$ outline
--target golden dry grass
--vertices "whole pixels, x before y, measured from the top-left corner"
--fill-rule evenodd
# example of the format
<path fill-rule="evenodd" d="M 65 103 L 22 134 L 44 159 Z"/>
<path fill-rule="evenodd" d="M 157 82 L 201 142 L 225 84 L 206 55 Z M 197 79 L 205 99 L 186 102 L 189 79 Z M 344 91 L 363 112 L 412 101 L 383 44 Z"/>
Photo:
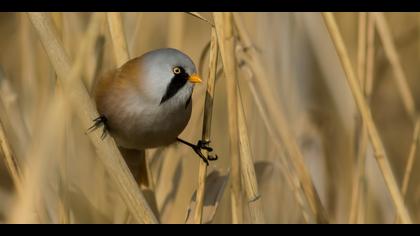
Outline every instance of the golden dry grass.
<path fill-rule="evenodd" d="M 420 223 L 420 201 L 418 148 L 420 125 L 416 105 L 420 100 L 416 92 L 420 87 L 418 66 L 420 47 L 420 15 L 416 13 L 219 13 L 0 13 L 0 173 L 0 223 Z M 220 159 L 207 166 L 188 148 L 178 144 L 146 151 L 150 184 L 149 189 L 140 189 L 111 137 L 101 140 L 101 130 L 85 133 L 97 113 L 89 93 L 98 75 L 150 50 L 163 47 L 175 47 L 185 52 L 193 58 L 205 83 L 196 87 L 193 96 L 193 115 L 181 137 L 192 142 L 202 138 L 210 141 Z"/>

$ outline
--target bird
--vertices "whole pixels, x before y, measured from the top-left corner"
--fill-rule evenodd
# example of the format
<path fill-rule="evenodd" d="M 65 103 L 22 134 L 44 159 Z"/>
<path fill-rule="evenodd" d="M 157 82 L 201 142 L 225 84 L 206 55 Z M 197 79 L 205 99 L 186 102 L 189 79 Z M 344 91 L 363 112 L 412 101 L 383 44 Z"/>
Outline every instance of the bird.
<path fill-rule="evenodd" d="M 216 160 L 218 155 L 208 155 L 206 159 L 201 150 L 214 151 L 209 145 L 209 141 L 199 140 L 196 145 L 179 138 L 180 133 L 184 130 L 190 120 L 192 109 L 192 94 L 195 85 L 202 82 L 193 61 L 189 56 L 177 49 L 171 48 L 160 48 L 148 52 L 127 62 L 120 67 L 106 73 L 98 78 L 94 87 L 93 94 L 99 116 L 93 120 L 94 124 L 88 129 L 91 131 L 103 126 L 102 138 L 105 138 L 108 133 L 114 138 L 118 146 L 127 150 L 142 150 L 170 145 L 178 141 L 188 146 L 208 165 L 210 161 Z"/>

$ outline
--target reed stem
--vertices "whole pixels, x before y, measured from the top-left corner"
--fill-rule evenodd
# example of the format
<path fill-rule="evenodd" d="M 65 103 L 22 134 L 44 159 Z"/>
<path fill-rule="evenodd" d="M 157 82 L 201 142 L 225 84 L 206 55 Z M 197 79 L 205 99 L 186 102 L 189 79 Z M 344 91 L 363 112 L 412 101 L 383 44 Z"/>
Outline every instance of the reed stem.
<path fill-rule="evenodd" d="M 207 83 L 207 89 L 205 99 L 202 135 L 202 140 L 210 142 L 211 126 L 214 96 L 214 92 L 216 76 L 217 68 L 217 62 L 218 48 L 216 32 L 212 26 L 211 35 L 210 53 L 209 62 L 209 73 Z M 196 206 L 194 214 L 194 222 L 197 224 L 202 224 L 202 219 L 203 209 L 205 194 L 205 182 L 207 174 L 207 166 L 204 162 L 200 161 L 199 170 L 199 175 L 197 192 L 196 199 Z M 208 153 L 209 152 L 205 151 L 204 155 L 208 158 Z"/>
<path fill-rule="evenodd" d="M 350 88 L 354 97 L 355 101 L 363 120 L 366 125 L 370 141 L 374 150 L 375 156 L 395 206 L 401 218 L 403 223 L 412 223 L 411 217 L 404 202 L 403 198 L 397 183 L 381 140 L 379 134 L 373 121 L 372 115 L 364 96 L 352 67 L 348 54 L 341 35 L 332 13 L 322 13 L 325 22 L 341 62 Z"/>

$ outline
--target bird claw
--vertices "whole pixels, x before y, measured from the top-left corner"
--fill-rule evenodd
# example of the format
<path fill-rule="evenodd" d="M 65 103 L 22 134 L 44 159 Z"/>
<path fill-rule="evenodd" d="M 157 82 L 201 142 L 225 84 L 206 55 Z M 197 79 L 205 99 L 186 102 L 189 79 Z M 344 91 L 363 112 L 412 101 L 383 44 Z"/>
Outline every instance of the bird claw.
<path fill-rule="evenodd" d="M 213 155 L 208 154 L 207 158 L 203 155 L 202 150 L 207 150 L 205 151 L 212 152 L 213 150 L 213 148 L 209 146 L 210 141 L 199 140 L 193 149 L 206 164 L 207 166 L 209 165 L 209 161 L 214 161 L 218 159 L 218 156 L 216 155 L 213 156 Z"/>
<path fill-rule="evenodd" d="M 196 146 L 209 152 L 213 151 L 213 148 L 209 146 L 208 146 L 210 142 L 211 141 L 198 140 L 200 141 L 198 141 Z"/>
<path fill-rule="evenodd" d="M 88 133 L 90 133 L 94 131 L 100 127 L 101 126 L 103 126 L 103 131 L 101 135 L 101 139 L 104 140 L 106 138 L 108 129 L 107 122 L 107 118 L 103 115 L 101 115 L 93 120 L 94 124 L 89 128 L 87 129 Z"/>
<path fill-rule="evenodd" d="M 213 150 L 214 149 L 207 145 L 209 145 L 210 141 L 200 140 L 198 141 L 196 145 L 193 144 L 179 138 L 176 140 L 192 148 L 196 154 L 200 157 L 207 166 L 209 165 L 209 161 L 214 161 L 218 159 L 218 156 L 216 155 L 212 156 L 214 155 L 207 154 L 207 159 L 202 152 L 202 150 L 206 150 L 208 152 L 212 152 Z"/>

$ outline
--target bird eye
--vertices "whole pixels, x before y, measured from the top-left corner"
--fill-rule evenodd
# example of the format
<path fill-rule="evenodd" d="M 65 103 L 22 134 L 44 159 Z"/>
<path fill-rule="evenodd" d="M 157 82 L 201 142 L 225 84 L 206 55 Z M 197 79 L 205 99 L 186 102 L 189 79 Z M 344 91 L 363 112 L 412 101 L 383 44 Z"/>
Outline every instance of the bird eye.
<path fill-rule="evenodd" d="M 173 69 L 173 73 L 176 74 L 180 74 L 181 72 L 181 68 L 179 67 L 174 67 Z"/>

